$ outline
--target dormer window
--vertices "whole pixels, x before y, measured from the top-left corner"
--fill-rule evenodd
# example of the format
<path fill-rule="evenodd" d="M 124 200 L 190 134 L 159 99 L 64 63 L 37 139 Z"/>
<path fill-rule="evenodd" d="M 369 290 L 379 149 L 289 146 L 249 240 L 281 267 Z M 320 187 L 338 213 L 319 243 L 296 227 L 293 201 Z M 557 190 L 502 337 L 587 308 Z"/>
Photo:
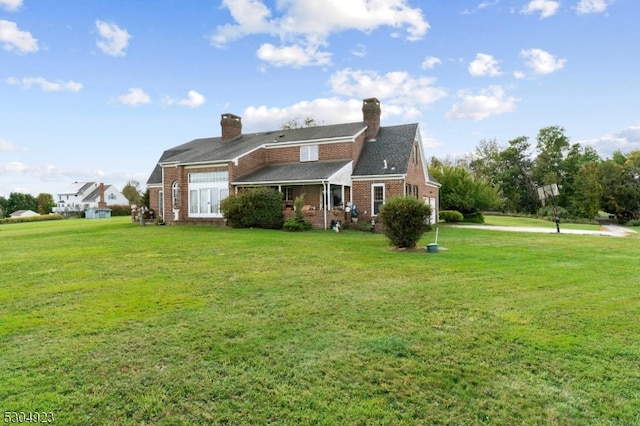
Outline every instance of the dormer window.
<path fill-rule="evenodd" d="M 305 146 L 301 146 L 300 149 L 300 162 L 318 161 L 318 145 L 309 145 Z"/>

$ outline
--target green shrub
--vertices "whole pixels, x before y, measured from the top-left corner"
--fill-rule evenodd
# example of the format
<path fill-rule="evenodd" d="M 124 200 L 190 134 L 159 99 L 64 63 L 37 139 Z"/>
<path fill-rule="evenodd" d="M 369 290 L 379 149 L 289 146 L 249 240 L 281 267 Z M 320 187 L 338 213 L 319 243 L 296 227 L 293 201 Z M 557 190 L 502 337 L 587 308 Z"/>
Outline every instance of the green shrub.
<path fill-rule="evenodd" d="M 305 220 L 300 220 L 294 217 L 287 219 L 284 223 L 282 227 L 285 231 L 292 232 L 296 232 L 307 231 L 312 229 L 312 224 Z"/>
<path fill-rule="evenodd" d="M 107 207 L 111 209 L 111 216 L 131 216 L 131 206 L 127 205 L 113 205 Z"/>
<path fill-rule="evenodd" d="M 477 223 L 481 224 L 485 222 L 484 215 L 480 212 L 476 212 L 478 213 L 473 213 L 465 215 L 464 216 L 464 222 L 467 223 Z"/>
<path fill-rule="evenodd" d="M 454 210 L 443 210 L 439 212 L 439 219 L 444 221 L 448 223 L 455 223 L 460 222 L 464 220 L 464 218 L 463 214 L 458 211 Z"/>
<path fill-rule="evenodd" d="M 537 213 L 537 216 L 550 220 L 554 220 L 554 208 L 551 204 L 547 204 L 539 209 Z M 565 208 L 558 206 L 557 209 L 558 217 L 561 219 L 569 219 L 571 216 L 569 212 Z"/>
<path fill-rule="evenodd" d="M 374 225 L 369 222 L 364 222 L 359 225 L 359 229 L 362 231 L 367 232 L 373 232 L 375 227 Z"/>
<path fill-rule="evenodd" d="M 631 220 L 628 224 L 633 227 L 637 227 L 640 226 L 640 220 L 639 220 L 633 219 L 635 220 Z"/>
<path fill-rule="evenodd" d="M 64 218 L 59 214 L 48 214 L 46 215 L 42 215 L 36 216 L 9 218 L 0 219 L 0 224 L 24 223 L 29 222 L 35 222 L 55 220 L 61 220 Z"/>
<path fill-rule="evenodd" d="M 418 241 L 425 231 L 424 224 L 428 223 L 431 213 L 431 207 L 423 202 L 412 196 L 394 196 L 387 201 L 380 209 L 379 216 L 383 223 L 384 234 L 395 247 L 402 248 L 411 248 L 415 247 Z"/>
<path fill-rule="evenodd" d="M 237 228 L 256 227 L 270 229 L 280 229 L 283 223 L 282 204 L 282 196 L 280 192 L 269 188 L 250 188 L 237 194 L 231 195 L 221 202 L 221 209 L 225 218 L 230 226 Z"/>

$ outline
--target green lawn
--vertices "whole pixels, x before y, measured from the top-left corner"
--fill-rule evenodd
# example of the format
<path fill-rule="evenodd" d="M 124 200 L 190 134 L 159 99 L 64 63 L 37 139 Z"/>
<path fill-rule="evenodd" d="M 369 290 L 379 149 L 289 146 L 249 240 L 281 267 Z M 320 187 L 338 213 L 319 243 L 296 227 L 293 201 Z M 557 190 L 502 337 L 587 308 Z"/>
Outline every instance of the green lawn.
<path fill-rule="evenodd" d="M 0 225 L 0 412 L 53 412 L 56 424 L 293 424 L 491 424 L 622 425 L 640 424 L 640 237 L 618 238 L 562 234 L 534 234 L 441 227 L 437 243 L 448 250 L 428 255 L 424 250 L 399 251 L 389 248 L 384 236 L 356 231 L 289 233 L 279 231 L 133 225 L 125 218 Z M 432 232 L 422 237 L 421 246 L 433 241 Z"/>

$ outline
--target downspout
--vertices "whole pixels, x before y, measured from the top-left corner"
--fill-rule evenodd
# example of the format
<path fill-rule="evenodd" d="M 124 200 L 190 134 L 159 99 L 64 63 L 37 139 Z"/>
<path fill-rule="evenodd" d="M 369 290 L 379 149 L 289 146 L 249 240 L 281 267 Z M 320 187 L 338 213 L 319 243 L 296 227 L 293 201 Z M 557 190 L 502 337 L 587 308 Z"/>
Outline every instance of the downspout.
<path fill-rule="evenodd" d="M 323 212 L 324 230 L 327 230 L 327 210 L 328 206 L 327 201 L 328 199 L 327 182 L 325 181 L 322 182 L 323 186 L 323 192 L 324 192 L 323 196 L 324 198 L 323 203 L 324 205 Z"/>

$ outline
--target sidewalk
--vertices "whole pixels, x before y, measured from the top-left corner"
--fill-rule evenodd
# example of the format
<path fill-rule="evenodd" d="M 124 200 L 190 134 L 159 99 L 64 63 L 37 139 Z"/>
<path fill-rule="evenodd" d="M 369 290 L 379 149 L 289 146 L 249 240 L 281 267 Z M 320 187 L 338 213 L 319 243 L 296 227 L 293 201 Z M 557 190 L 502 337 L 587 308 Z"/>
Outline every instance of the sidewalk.
<path fill-rule="evenodd" d="M 616 225 L 603 225 L 600 230 L 595 231 L 593 230 L 563 229 L 561 224 L 560 229 L 560 234 L 598 235 L 602 236 L 623 237 L 638 233 L 634 230 Z M 488 230 L 517 232 L 540 233 L 558 234 L 556 228 L 536 227 L 518 227 L 504 226 L 482 225 L 451 225 L 451 227 L 462 228 L 467 228 Z"/>

